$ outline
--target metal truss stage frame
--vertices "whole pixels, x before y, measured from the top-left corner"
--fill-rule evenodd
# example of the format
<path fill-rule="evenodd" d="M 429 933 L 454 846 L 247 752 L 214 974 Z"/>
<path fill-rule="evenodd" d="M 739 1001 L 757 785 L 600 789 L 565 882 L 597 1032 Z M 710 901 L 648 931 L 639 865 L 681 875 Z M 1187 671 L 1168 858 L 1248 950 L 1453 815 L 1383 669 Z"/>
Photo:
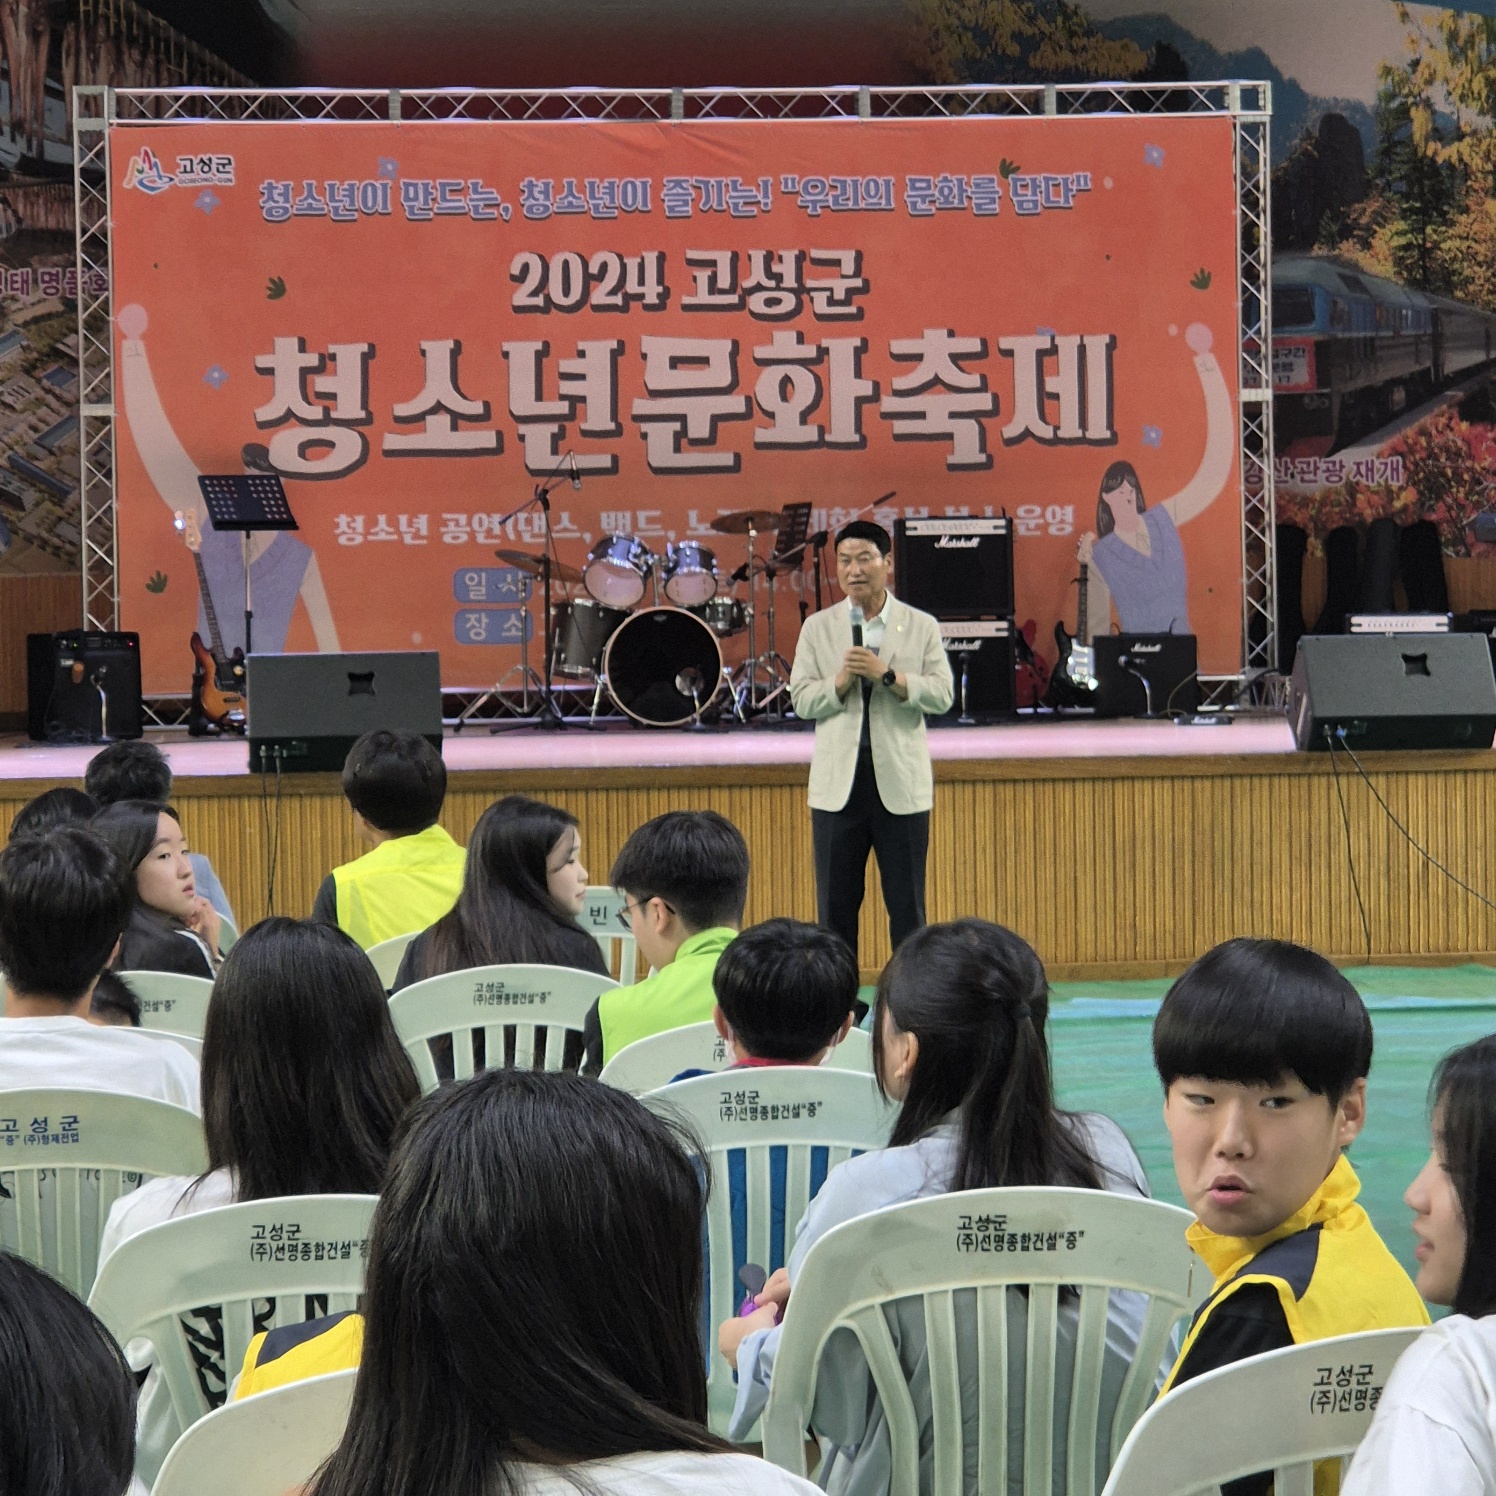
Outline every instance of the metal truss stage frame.
<path fill-rule="evenodd" d="M 1244 496 L 1241 548 L 1243 594 L 1241 672 L 1202 678 L 1203 697 L 1219 705 L 1270 692 L 1277 662 L 1270 297 L 1270 86 L 1267 82 L 1223 81 L 1199 83 L 928 87 L 842 87 L 803 89 L 317 90 L 194 88 L 131 90 L 82 86 L 75 90 L 76 187 L 80 411 L 82 616 L 87 629 L 116 629 L 119 619 L 115 493 L 115 433 L 110 216 L 115 174 L 109 158 L 109 126 L 119 123 L 315 121 L 677 121 L 741 119 L 1106 116 L 1216 116 L 1232 120 L 1235 144 L 1239 394 L 1238 449 Z M 161 726 L 185 721 L 187 698 L 173 695 L 147 698 L 147 716 Z M 449 715 L 472 721 L 484 687 L 444 687 Z M 511 716 L 512 706 L 495 694 L 495 713 Z"/>

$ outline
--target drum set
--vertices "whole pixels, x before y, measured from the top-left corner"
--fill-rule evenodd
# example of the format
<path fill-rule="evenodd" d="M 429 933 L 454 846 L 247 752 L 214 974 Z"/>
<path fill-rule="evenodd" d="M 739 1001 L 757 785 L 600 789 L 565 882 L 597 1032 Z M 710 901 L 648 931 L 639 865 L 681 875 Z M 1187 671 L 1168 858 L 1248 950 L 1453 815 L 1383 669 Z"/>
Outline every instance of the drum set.
<path fill-rule="evenodd" d="M 595 722 L 608 701 L 639 725 L 664 728 L 702 725 L 703 714 L 726 712 L 745 722 L 752 716 L 783 717 L 788 705 L 789 667 L 775 643 L 775 594 L 778 577 L 802 569 L 812 505 L 792 504 L 781 511 L 749 510 L 720 515 L 710 526 L 720 535 L 746 541 L 745 563 L 725 576 L 714 549 L 696 539 L 669 542 L 662 555 L 653 552 L 636 536 L 614 533 L 601 535 L 580 568 L 555 558 L 549 561 L 550 584 L 560 588 L 546 635 L 553 691 L 558 676 L 574 688 L 592 687 L 590 719 Z M 530 580 L 545 576 L 546 560 L 530 551 L 500 549 L 495 554 Z M 527 716 L 532 690 L 547 698 L 545 677 L 530 669 L 527 642 L 519 671 L 522 714 Z M 747 657 L 733 668 L 726 665 L 723 642 L 746 633 Z M 765 649 L 758 649 L 760 581 L 766 583 Z M 759 557 L 760 537 L 777 537 L 771 555 Z M 497 687 L 501 697 L 516 690 L 508 676 Z M 747 583 L 746 597 L 734 590 Z"/>

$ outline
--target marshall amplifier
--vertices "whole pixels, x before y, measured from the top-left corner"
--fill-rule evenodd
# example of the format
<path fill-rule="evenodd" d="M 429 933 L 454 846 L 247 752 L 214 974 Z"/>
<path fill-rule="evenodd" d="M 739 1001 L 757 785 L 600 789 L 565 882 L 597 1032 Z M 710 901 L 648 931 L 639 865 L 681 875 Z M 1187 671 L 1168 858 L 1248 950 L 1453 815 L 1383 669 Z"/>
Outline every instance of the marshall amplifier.
<path fill-rule="evenodd" d="M 955 684 L 954 703 L 948 712 L 932 720 L 945 725 L 1011 716 L 1016 709 L 1014 628 L 1011 619 L 964 621 L 941 621 L 940 630 Z"/>
<path fill-rule="evenodd" d="M 32 740 L 59 743 L 97 743 L 142 736 L 142 697 L 139 634 L 75 630 L 48 634 L 27 634 L 28 706 L 28 734 Z"/>
<path fill-rule="evenodd" d="M 1181 712 L 1194 713 L 1198 707 L 1197 640 L 1193 634 L 1096 635 L 1093 640 L 1095 672 L 1098 684 L 1095 696 L 1096 717 L 1159 717 Z"/>
<path fill-rule="evenodd" d="M 1005 618 L 1013 614 L 1014 581 L 1011 520 L 1007 518 L 897 519 L 894 528 L 894 585 L 901 600 L 940 619 Z"/>

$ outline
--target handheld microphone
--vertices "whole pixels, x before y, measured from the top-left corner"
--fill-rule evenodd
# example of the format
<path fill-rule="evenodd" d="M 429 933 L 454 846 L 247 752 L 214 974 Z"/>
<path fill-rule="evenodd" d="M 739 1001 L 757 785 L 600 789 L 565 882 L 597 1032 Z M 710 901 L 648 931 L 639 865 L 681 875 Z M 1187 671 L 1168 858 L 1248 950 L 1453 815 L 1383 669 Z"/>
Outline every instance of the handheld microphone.
<path fill-rule="evenodd" d="M 855 604 L 851 604 L 850 610 L 853 646 L 859 648 L 863 647 L 863 629 L 864 617 L 863 610 Z"/>
<path fill-rule="evenodd" d="M 578 468 L 575 452 L 569 454 L 570 462 L 570 477 L 571 485 L 574 490 L 580 490 L 582 486 L 581 477 Z"/>

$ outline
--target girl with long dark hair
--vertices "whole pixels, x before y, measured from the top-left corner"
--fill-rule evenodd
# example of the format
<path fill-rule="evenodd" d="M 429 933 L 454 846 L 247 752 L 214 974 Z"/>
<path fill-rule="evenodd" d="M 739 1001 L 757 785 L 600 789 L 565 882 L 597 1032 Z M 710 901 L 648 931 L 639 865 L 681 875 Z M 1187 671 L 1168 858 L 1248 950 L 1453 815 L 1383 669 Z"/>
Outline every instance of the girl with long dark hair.
<path fill-rule="evenodd" d="M 136 899 L 112 968 L 119 971 L 148 970 L 175 972 L 212 979 L 219 961 L 219 916 L 210 903 L 197 894 L 186 842 L 175 811 L 167 805 L 144 801 L 121 801 L 104 808 L 89 824 L 132 872 Z"/>
<path fill-rule="evenodd" d="M 1496 1489 L 1496 1036 L 1489 1036 L 1450 1053 L 1437 1067 L 1432 1086 L 1431 1156 L 1405 1194 L 1418 1240 L 1416 1285 L 1427 1303 L 1451 1307 L 1453 1313 L 1426 1330 L 1398 1361 L 1342 1489 L 1347 1496 L 1487 1496 Z"/>
<path fill-rule="evenodd" d="M 468 844 L 463 886 L 453 910 L 411 942 L 398 969 L 394 991 L 427 977 L 478 966 L 515 963 L 561 965 L 607 974 L 607 966 L 597 942 L 576 923 L 585 899 L 587 871 L 580 861 L 581 841 L 576 818 L 564 810 L 522 795 L 509 795 L 489 806 L 478 820 Z"/>
<path fill-rule="evenodd" d="M 1050 993 L 1039 957 L 1023 939 L 996 924 L 971 918 L 921 929 L 904 941 L 880 978 L 874 1017 L 874 1070 L 884 1095 L 903 1104 L 888 1147 L 853 1158 L 833 1168 L 801 1221 L 787 1266 L 769 1280 L 754 1312 L 721 1326 L 719 1346 L 738 1371 L 738 1398 L 728 1435 L 743 1438 L 765 1405 L 779 1334 L 775 1325 L 809 1249 L 833 1227 L 877 1209 L 951 1191 L 1024 1186 L 1066 1186 L 1148 1197 L 1142 1165 L 1118 1125 L 1098 1113 L 1072 1114 L 1056 1108 L 1045 1029 Z M 888 1432 L 865 1362 L 853 1337 L 836 1335 L 824 1351 L 812 1427 L 831 1447 L 819 1478 L 828 1491 L 886 1493 L 891 1475 Z M 1137 1294 L 1112 1294 L 1101 1426 L 1106 1428 L 1141 1327 L 1145 1301 Z M 916 1406 L 929 1396 L 922 1308 L 902 1303 L 893 1311 L 901 1359 L 915 1370 Z M 1063 1420 L 1074 1324 L 1073 1305 L 1062 1308 L 1056 1418 Z M 975 1366 L 975 1312 L 957 1311 L 958 1348 L 966 1364 Z M 1026 1312 L 1018 1295 L 1008 1295 L 1010 1345 L 1026 1344 Z M 1020 1439 L 1012 1443 L 1008 1490 L 1023 1491 Z M 977 1448 L 975 1397 L 966 1397 L 967 1449 Z M 921 1461 L 921 1491 L 930 1491 L 933 1457 L 927 1448 Z M 966 1491 L 976 1496 L 974 1463 L 967 1471 Z"/>
<path fill-rule="evenodd" d="M 248 930 L 226 957 L 209 1002 L 203 1039 L 201 1092 L 209 1171 L 196 1179 L 169 1177 L 150 1180 L 112 1206 L 101 1241 L 101 1260 L 132 1235 L 171 1218 L 248 1200 L 309 1194 L 379 1193 L 397 1127 L 420 1093 L 417 1077 L 390 1020 L 387 1000 L 372 964 L 352 940 L 334 926 L 273 917 Z M 165 1386 L 153 1369 L 142 1390 L 138 1471 L 149 1484 L 178 1430 Z M 210 1401 L 222 1401 L 227 1381 L 219 1316 L 188 1317 L 199 1377 Z M 131 1350 L 138 1371 L 155 1365 L 149 1348 L 142 1343 Z"/>
<path fill-rule="evenodd" d="M 697 1328 L 702 1282 L 702 1194 L 694 1164 L 669 1127 L 631 1096 L 577 1076 L 494 1069 L 428 1096 L 417 1108 L 397 1150 L 371 1231 L 362 1360 L 342 1443 L 307 1490 L 313 1496 L 574 1496 L 578 1490 L 620 1496 L 689 1496 L 716 1491 L 744 1496 L 811 1496 L 814 1486 L 727 1446 L 707 1430 L 705 1371 Z"/>

